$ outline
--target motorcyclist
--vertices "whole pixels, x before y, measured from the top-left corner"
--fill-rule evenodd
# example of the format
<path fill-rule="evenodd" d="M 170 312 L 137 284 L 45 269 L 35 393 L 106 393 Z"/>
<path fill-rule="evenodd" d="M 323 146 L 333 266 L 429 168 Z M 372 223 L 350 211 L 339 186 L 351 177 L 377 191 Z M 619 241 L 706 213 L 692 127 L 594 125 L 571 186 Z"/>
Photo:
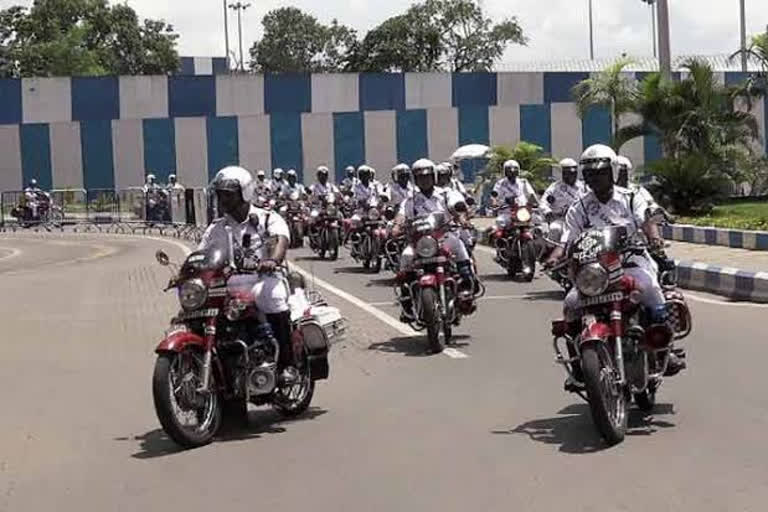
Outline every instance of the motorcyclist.
<path fill-rule="evenodd" d="M 47 201 L 48 197 L 38 185 L 37 179 L 33 178 L 29 182 L 28 186 L 24 189 L 24 194 L 27 206 L 31 209 L 32 217 L 34 219 L 38 218 L 40 203 Z"/>
<path fill-rule="evenodd" d="M 466 222 L 464 215 L 466 204 L 463 197 L 459 194 L 451 190 L 440 191 L 436 186 L 437 178 L 436 167 L 433 162 L 427 159 L 420 159 L 411 166 L 416 188 L 411 195 L 400 206 L 399 211 L 395 219 L 392 234 L 396 237 L 402 235 L 405 222 L 437 212 L 444 212 L 448 215 L 456 218 L 461 224 Z M 458 271 L 462 278 L 462 286 L 466 289 L 475 289 L 476 281 L 467 249 L 457 234 L 448 230 L 442 241 L 443 245 L 452 255 L 456 263 Z M 400 321 L 407 321 L 411 310 L 408 288 L 408 282 L 415 278 L 413 274 L 414 248 L 409 244 L 401 254 L 401 296 L 403 300 L 403 314 Z"/>
<path fill-rule="evenodd" d="M 288 226 L 281 216 L 257 207 L 251 204 L 254 194 L 255 184 L 250 172 L 241 167 L 229 166 L 220 170 L 210 184 L 217 197 L 222 215 L 207 228 L 197 249 L 203 250 L 210 246 L 227 247 L 228 243 L 227 227 L 231 228 L 233 237 L 238 246 L 242 246 L 245 235 L 249 235 L 251 240 L 250 249 L 244 249 L 244 259 L 259 271 L 258 275 L 237 275 L 230 278 L 250 288 L 259 310 L 263 312 L 280 346 L 279 364 L 281 369 L 280 378 L 285 383 L 295 382 L 297 374 L 291 340 L 292 328 L 288 302 L 289 290 L 287 280 L 277 272 L 284 261 L 290 238 Z"/>
<path fill-rule="evenodd" d="M 634 180 L 633 165 L 631 161 L 628 157 L 619 154 L 618 159 L 618 174 L 616 184 L 621 187 L 626 188 L 645 199 L 650 204 L 654 206 L 658 206 L 656 201 L 647 189 Z"/>
<path fill-rule="evenodd" d="M 578 165 L 576 161 L 570 158 L 564 158 L 558 163 L 562 173 L 561 180 L 552 183 L 543 194 L 541 200 L 541 212 L 549 226 L 549 236 L 558 243 L 562 236 L 564 218 L 569 207 L 577 200 L 587 192 L 584 183 L 578 179 Z"/>
<path fill-rule="evenodd" d="M 322 207 L 325 201 L 331 196 L 336 200 L 340 195 L 339 189 L 333 184 L 329 182 L 329 169 L 325 166 L 319 166 L 316 172 L 317 182 L 311 185 L 308 190 L 312 206 L 308 220 L 310 230 L 314 232 L 314 225 Z"/>
<path fill-rule="evenodd" d="M 341 187 L 347 190 L 352 190 L 358 182 L 357 174 L 354 166 L 350 165 L 345 168 L 345 173 L 346 177 L 342 180 Z"/>
<path fill-rule="evenodd" d="M 458 165 L 447 162 L 442 162 L 440 165 L 444 166 L 448 175 L 443 178 L 439 173 L 438 177 L 439 179 L 438 186 L 445 188 L 450 188 L 463 195 L 465 198 L 469 196 L 465 186 L 457 177 L 458 171 Z"/>
<path fill-rule="evenodd" d="M 145 182 L 143 187 L 143 191 L 145 194 L 160 187 L 156 182 L 156 176 L 150 173 L 146 175 Z"/>
<path fill-rule="evenodd" d="M 391 174 L 392 181 L 387 188 L 386 193 L 390 204 L 396 208 L 408 197 L 412 194 L 414 188 L 411 179 L 411 171 L 409 166 L 403 162 L 393 167 Z"/>
<path fill-rule="evenodd" d="M 539 202 L 536 193 L 528 180 L 520 177 L 520 164 L 515 160 L 508 160 L 503 163 L 504 178 L 499 179 L 495 184 L 491 193 L 491 200 L 492 206 L 502 206 L 514 199 L 518 207 L 529 205 L 536 207 Z"/>
<path fill-rule="evenodd" d="M 608 146 L 599 144 L 587 147 L 580 159 L 583 176 L 591 191 L 576 201 L 567 211 L 564 232 L 560 241 L 566 246 L 575 241 L 581 233 L 591 228 L 625 226 L 630 237 L 641 231 L 645 234 L 651 251 L 663 253 L 663 242 L 657 224 L 648 217 L 650 210 L 648 202 L 642 197 L 614 184 L 618 171 L 618 159 L 616 153 Z M 625 273 L 634 278 L 640 292 L 640 301 L 648 309 L 650 323 L 667 329 L 671 338 L 672 332 L 667 323 L 665 299 L 657 278 L 656 271 L 649 254 L 631 256 L 629 261 L 632 265 L 625 268 Z M 578 310 L 579 292 L 574 287 L 567 295 L 564 302 L 564 315 L 573 332 L 578 332 L 580 316 Z M 672 354 L 666 375 L 675 375 L 686 365 Z M 565 253 L 565 247 L 556 247 L 545 263 L 545 267 L 552 267 Z"/>
<path fill-rule="evenodd" d="M 284 172 L 282 168 L 275 168 L 272 173 L 271 188 L 273 193 L 275 197 L 279 197 L 286 182 L 284 176 Z"/>
<path fill-rule="evenodd" d="M 265 198 L 269 198 L 272 193 L 272 184 L 271 180 L 267 180 L 265 170 L 259 169 L 256 174 L 255 191 L 256 194 Z"/>
<path fill-rule="evenodd" d="M 352 198 L 355 205 L 358 210 L 369 207 L 378 206 L 381 193 L 380 187 L 373 181 L 373 170 L 370 166 L 362 165 L 357 169 L 357 182 L 352 191 Z"/>
<path fill-rule="evenodd" d="M 298 193 L 300 199 L 307 195 L 303 184 L 298 183 L 298 177 L 297 173 L 294 169 L 290 169 L 286 174 L 286 182 L 282 187 L 281 196 L 285 198 L 289 198 L 293 193 Z"/>

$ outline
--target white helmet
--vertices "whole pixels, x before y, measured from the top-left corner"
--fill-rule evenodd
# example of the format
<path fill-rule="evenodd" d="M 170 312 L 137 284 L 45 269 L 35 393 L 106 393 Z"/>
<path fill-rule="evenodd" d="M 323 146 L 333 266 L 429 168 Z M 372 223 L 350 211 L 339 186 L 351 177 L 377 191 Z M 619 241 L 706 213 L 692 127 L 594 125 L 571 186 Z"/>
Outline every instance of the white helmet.
<path fill-rule="evenodd" d="M 317 175 L 323 174 L 329 177 L 330 173 L 328 167 L 324 165 L 322 165 L 317 167 L 316 172 Z"/>
<path fill-rule="evenodd" d="M 511 159 L 506 161 L 503 164 L 503 168 L 506 172 L 507 169 L 514 169 L 519 171 L 520 169 L 520 164 L 515 160 Z"/>
<path fill-rule="evenodd" d="M 287 173 L 286 174 L 286 178 L 292 177 L 296 179 L 298 179 L 298 177 L 297 173 L 295 169 L 289 169 Z"/>
<path fill-rule="evenodd" d="M 564 168 L 577 168 L 578 164 L 574 159 L 570 158 L 563 158 L 559 163 L 559 167 Z"/>
<path fill-rule="evenodd" d="M 587 148 L 581 155 L 579 163 L 582 171 L 582 175 L 586 178 L 586 173 L 591 170 L 595 170 L 608 167 L 612 170 L 614 182 L 618 177 L 618 158 L 614 150 L 606 145 L 600 144 L 596 144 Z"/>
<path fill-rule="evenodd" d="M 403 174 L 410 174 L 410 169 L 408 165 L 404 163 L 399 163 L 393 167 L 391 172 L 392 182 L 397 181 L 398 177 Z"/>
<path fill-rule="evenodd" d="M 254 195 L 254 179 L 249 171 L 239 166 L 229 166 L 221 169 L 215 176 L 211 182 L 210 186 L 214 191 L 219 189 L 226 190 L 230 190 L 239 189 L 242 195 L 242 199 L 246 202 L 250 202 Z"/>
<path fill-rule="evenodd" d="M 169 174 L 168 179 L 169 182 L 175 182 L 177 178 L 175 174 Z"/>
<path fill-rule="evenodd" d="M 150 173 L 151 174 L 147 174 L 146 178 L 146 182 L 149 183 L 151 183 L 155 181 L 156 179 L 155 175 Z"/>
<path fill-rule="evenodd" d="M 283 169 L 281 168 L 277 168 L 273 170 L 272 175 L 273 177 L 277 179 L 281 179 L 284 173 Z"/>
<path fill-rule="evenodd" d="M 369 175 L 371 180 L 373 180 L 374 174 L 374 170 L 369 166 L 365 164 L 361 165 L 357 168 L 357 174 L 358 178 L 363 174 L 367 174 Z"/>
<path fill-rule="evenodd" d="M 265 171 L 261 169 L 259 169 L 256 174 L 259 177 L 264 176 L 265 178 L 266 174 Z"/>
<path fill-rule="evenodd" d="M 414 179 L 419 175 L 432 174 L 436 183 L 437 179 L 436 165 L 430 159 L 422 158 L 413 163 L 411 167 Z"/>

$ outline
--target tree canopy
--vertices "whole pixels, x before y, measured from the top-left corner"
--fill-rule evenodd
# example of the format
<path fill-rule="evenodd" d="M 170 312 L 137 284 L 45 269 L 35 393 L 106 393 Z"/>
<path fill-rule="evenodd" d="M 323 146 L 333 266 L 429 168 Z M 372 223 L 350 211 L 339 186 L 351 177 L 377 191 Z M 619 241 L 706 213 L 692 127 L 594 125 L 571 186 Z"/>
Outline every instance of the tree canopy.
<path fill-rule="evenodd" d="M 106 0 L 36 0 L 31 8 L 15 6 L 0 11 L 0 77 L 36 76 L 147 74 L 164 74 L 178 70 L 179 60 L 175 47 L 177 38 L 172 26 L 160 20 L 140 19 L 134 10 L 126 4 L 110 6 Z"/>

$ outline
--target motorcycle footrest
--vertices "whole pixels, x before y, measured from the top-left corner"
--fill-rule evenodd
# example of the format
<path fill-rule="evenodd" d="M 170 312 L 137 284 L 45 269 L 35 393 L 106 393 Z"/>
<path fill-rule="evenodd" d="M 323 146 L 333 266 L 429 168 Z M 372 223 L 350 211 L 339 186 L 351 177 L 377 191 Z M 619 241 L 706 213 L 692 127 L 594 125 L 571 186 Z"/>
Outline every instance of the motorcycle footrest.
<path fill-rule="evenodd" d="M 575 380 L 571 378 L 567 380 L 564 384 L 564 390 L 568 392 L 577 393 L 583 392 L 586 389 L 584 383 Z"/>

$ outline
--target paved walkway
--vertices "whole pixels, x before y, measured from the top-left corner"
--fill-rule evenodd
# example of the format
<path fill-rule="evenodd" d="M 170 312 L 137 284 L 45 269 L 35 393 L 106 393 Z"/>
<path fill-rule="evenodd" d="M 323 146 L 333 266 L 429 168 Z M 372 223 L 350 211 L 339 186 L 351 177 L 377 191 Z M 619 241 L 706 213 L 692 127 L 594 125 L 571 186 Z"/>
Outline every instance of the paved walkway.
<path fill-rule="evenodd" d="M 751 272 L 768 272 L 768 251 L 760 251 L 690 243 L 682 242 L 668 242 L 669 246 L 667 250 L 668 254 L 676 259 L 691 262 L 701 262 L 725 268 L 736 268 L 740 270 Z"/>

